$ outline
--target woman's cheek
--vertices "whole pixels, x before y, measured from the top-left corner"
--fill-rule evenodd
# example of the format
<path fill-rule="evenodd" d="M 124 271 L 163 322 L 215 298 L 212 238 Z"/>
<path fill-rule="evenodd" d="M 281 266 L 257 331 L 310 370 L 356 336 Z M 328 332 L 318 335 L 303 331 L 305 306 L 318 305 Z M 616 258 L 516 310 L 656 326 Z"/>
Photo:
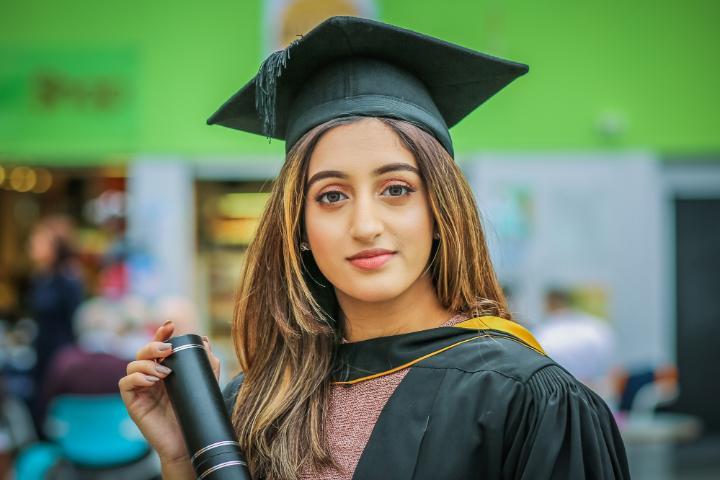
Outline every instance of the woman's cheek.
<path fill-rule="evenodd" d="M 432 236 L 432 219 L 427 209 L 417 206 L 415 207 L 406 209 L 399 215 L 392 222 L 394 232 L 398 238 L 402 238 L 405 241 L 411 240 L 415 244 L 424 239 L 430 239 Z"/>
<path fill-rule="evenodd" d="M 333 225 L 329 223 L 328 225 L 316 224 L 317 230 L 313 232 L 308 231 L 308 238 L 315 261 L 322 272 L 328 279 L 337 278 L 338 272 L 342 266 L 341 264 L 343 260 L 342 253 L 343 252 L 341 240 L 337 234 L 337 227 L 333 228 Z"/>

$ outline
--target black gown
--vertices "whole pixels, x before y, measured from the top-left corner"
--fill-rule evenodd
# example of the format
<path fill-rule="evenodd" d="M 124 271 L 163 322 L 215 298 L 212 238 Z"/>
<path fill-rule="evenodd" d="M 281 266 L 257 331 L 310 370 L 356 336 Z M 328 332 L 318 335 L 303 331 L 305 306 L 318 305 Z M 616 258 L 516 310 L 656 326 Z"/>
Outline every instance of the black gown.
<path fill-rule="evenodd" d="M 495 317 L 479 317 L 455 325 L 339 345 L 339 366 L 334 374 L 336 383 L 349 384 L 390 373 L 409 366 L 410 370 L 385 405 L 357 465 L 352 479 L 434 480 L 441 479 L 573 479 L 630 479 L 623 443 L 611 412 L 602 399 L 544 354 L 529 332 L 517 324 Z M 230 412 L 242 381 L 241 374 L 225 387 L 224 394 Z"/>

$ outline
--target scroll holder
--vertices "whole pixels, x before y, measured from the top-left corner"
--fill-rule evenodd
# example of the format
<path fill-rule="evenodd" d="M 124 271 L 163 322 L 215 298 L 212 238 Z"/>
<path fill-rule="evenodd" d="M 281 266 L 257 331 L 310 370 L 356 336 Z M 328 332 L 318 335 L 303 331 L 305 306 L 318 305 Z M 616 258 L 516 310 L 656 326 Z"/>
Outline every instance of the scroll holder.
<path fill-rule="evenodd" d="M 197 480 L 251 480 L 247 465 L 241 453 L 222 395 L 203 345 L 202 338 L 194 333 L 170 338 L 168 342 L 172 345 L 172 355 L 165 358 L 163 363 L 173 370 L 164 380 L 166 390 L 182 431 L 195 473 Z"/>

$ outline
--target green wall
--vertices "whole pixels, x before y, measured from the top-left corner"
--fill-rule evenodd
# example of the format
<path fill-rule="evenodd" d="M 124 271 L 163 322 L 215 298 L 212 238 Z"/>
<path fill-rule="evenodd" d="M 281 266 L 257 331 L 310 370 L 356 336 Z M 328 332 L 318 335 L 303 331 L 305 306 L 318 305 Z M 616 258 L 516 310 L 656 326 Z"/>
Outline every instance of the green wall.
<path fill-rule="evenodd" d="M 0 161 L 40 158 L 61 162 L 128 157 L 137 154 L 179 154 L 196 158 L 245 154 L 281 154 L 283 143 L 204 124 L 206 117 L 254 74 L 262 58 L 261 33 L 262 4 L 256 0 L 217 0 L 212 2 L 156 1 L 99 2 L 95 1 L 5 0 L 0 15 Z M 440 37 L 465 46 L 529 64 L 531 71 L 451 130 L 460 154 L 481 150 L 557 150 L 652 149 L 664 154 L 712 154 L 720 151 L 720 53 L 720 4 L 712 1 L 620 1 L 589 2 L 562 0 L 535 2 L 480 0 L 435 2 L 415 0 L 386 0 L 378 2 L 379 19 Z M 38 99 L 28 97 L 28 83 L 48 68 L 66 80 L 71 104 L 38 113 Z M 115 107 L 98 107 L 107 78 L 117 92 Z M 604 121 L 620 125 L 614 136 L 601 133 L 598 125 Z"/>

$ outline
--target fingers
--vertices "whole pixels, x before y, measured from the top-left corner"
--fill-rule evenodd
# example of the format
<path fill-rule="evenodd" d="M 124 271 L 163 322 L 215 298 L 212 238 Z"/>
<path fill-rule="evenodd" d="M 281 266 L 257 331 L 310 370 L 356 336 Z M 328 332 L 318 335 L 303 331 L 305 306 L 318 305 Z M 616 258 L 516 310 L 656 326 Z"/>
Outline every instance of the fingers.
<path fill-rule="evenodd" d="M 121 378 L 118 384 L 120 392 L 125 392 L 135 390 L 139 388 L 144 388 L 153 386 L 159 381 L 159 377 L 155 375 L 148 375 L 140 372 L 136 372 Z"/>
<path fill-rule="evenodd" d="M 137 352 L 136 361 L 130 363 L 127 368 L 128 376 L 135 373 L 140 373 L 151 376 L 160 378 L 164 378 L 168 373 L 158 375 L 156 371 L 156 366 L 172 353 L 172 345 L 164 341 L 171 337 L 174 331 L 174 324 L 169 320 L 156 330 L 153 341 L 145 345 Z M 212 352 L 209 340 L 207 336 L 203 336 L 202 341 L 215 376 L 219 379 L 220 371 L 220 361 Z"/>
<path fill-rule="evenodd" d="M 171 369 L 163 365 L 157 363 L 152 360 L 136 360 L 128 364 L 127 369 L 127 376 L 123 377 L 118 383 L 120 391 L 131 391 L 140 388 L 146 388 L 155 385 L 159 380 L 163 379 L 171 373 Z"/>
<path fill-rule="evenodd" d="M 159 341 L 154 341 L 145 345 L 137 352 L 136 359 L 141 360 L 164 359 L 172 353 L 172 344 Z"/>
<path fill-rule="evenodd" d="M 153 340 L 158 341 L 165 341 L 171 337 L 174 330 L 174 325 L 171 320 L 167 320 L 157 329 Z"/>
<path fill-rule="evenodd" d="M 147 360 L 156 359 L 160 360 L 170 355 L 172 351 L 172 344 L 164 342 L 171 337 L 174 330 L 174 325 L 170 319 L 156 330 L 153 341 L 145 345 L 137 352 L 136 357 L 137 360 Z"/>
<path fill-rule="evenodd" d="M 212 368 L 215 375 L 218 380 L 220 375 L 220 370 L 221 364 L 219 359 L 213 354 L 208 337 L 204 335 L 202 338 L 205 349 Z"/>
<path fill-rule="evenodd" d="M 151 360 L 135 360 L 137 361 L 130 362 L 127 367 L 127 374 L 130 375 L 136 373 L 140 373 L 162 379 L 171 373 L 172 370 L 166 366 L 162 365 Z"/>

